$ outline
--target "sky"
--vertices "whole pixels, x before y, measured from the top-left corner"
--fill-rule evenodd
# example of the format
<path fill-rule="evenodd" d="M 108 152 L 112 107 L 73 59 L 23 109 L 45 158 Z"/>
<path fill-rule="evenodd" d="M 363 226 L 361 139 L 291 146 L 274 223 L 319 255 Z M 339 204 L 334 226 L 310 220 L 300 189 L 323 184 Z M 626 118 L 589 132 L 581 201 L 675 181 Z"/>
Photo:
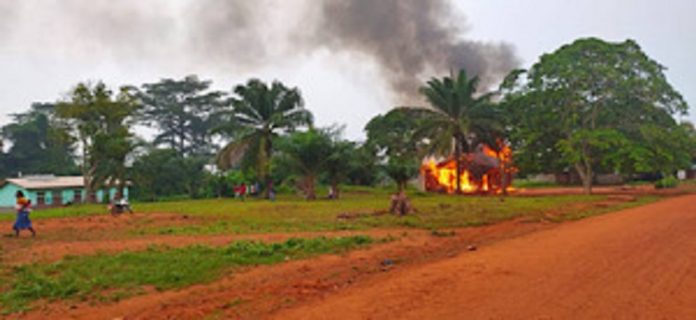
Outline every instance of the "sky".
<path fill-rule="evenodd" d="M 181 78 L 190 74 L 198 74 L 200 78 L 213 80 L 216 89 L 228 90 L 252 77 L 269 81 L 276 79 L 300 88 L 319 125 L 344 124 L 346 138 L 364 139 L 363 126 L 374 116 L 404 102 L 393 79 L 403 75 L 399 69 L 404 65 L 391 65 L 393 53 L 361 43 L 361 37 L 342 39 L 346 30 L 333 31 L 311 39 L 307 34 L 314 34 L 304 13 L 316 11 L 316 0 L 237 0 L 232 10 L 215 0 L 120 0 L 0 0 L 0 125 L 8 124 L 11 114 L 26 111 L 33 101 L 54 101 L 63 98 L 77 82 L 102 80 L 112 86 L 153 82 L 163 78 Z M 685 98 L 691 107 L 691 115 L 683 119 L 696 121 L 696 37 L 695 0 L 615 0 L 609 1 L 587 0 L 564 1 L 552 0 L 454 0 L 446 9 L 424 6 L 423 10 L 433 10 L 433 14 L 446 15 L 458 36 L 479 46 L 504 44 L 516 53 L 516 63 L 523 67 L 529 67 L 538 57 L 578 38 L 593 36 L 612 41 L 636 40 L 648 55 L 667 67 L 668 80 Z M 395 20 L 408 29 L 422 17 L 407 10 L 406 20 Z M 375 24 L 376 29 L 364 29 L 374 33 L 385 32 L 385 39 L 401 29 Z M 438 67 L 425 65 L 415 76 L 418 81 L 437 74 L 422 71 Z M 415 45 L 404 50 L 404 55 L 423 49 Z M 396 4 L 398 0 L 379 0 L 371 3 Z M 333 20 L 329 19 L 318 29 L 332 27 Z M 377 44 L 384 40 L 367 37 Z M 366 12 L 356 11 L 359 17 Z"/>

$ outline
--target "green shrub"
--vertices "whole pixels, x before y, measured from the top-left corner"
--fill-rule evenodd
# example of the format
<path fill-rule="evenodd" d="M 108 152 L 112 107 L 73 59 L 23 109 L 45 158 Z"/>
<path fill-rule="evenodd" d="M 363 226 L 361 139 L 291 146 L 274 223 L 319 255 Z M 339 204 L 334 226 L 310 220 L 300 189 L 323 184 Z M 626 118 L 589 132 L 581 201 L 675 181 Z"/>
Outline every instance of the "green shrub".
<path fill-rule="evenodd" d="M 655 188 L 660 189 L 676 188 L 679 184 L 679 180 L 673 176 L 669 176 L 657 181 L 655 184 Z"/>

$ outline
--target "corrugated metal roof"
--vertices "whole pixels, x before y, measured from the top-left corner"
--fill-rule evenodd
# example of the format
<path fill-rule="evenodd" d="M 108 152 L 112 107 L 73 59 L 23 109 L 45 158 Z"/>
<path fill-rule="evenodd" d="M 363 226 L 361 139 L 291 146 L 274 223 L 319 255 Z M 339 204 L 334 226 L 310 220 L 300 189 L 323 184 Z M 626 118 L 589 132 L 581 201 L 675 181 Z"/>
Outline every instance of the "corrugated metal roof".
<path fill-rule="evenodd" d="M 50 176 L 29 176 L 24 178 L 19 178 L 7 179 L 7 182 L 12 183 L 26 189 L 48 189 L 71 188 L 78 188 L 84 186 L 84 180 L 82 176 L 66 176 L 62 177 Z"/>

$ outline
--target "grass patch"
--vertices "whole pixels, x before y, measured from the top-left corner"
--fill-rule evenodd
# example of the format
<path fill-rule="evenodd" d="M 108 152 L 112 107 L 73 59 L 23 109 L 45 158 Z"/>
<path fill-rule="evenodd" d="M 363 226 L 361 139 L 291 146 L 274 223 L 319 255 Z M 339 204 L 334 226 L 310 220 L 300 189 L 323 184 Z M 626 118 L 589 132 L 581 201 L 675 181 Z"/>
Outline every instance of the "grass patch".
<path fill-rule="evenodd" d="M 174 289 L 215 280 L 231 269 L 240 266 L 273 264 L 292 259 L 299 259 L 322 254 L 342 252 L 373 243 L 373 239 L 366 236 L 355 236 L 351 237 L 301 239 L 293 238 L 281 243 L 267 243 L 252 241 L 237 241 L 225 247 L 191 246 L 183 248 L 152 247 L 144 251 L 126 252 L 115 255 L 102 254 L 91 256 L 69 257 L 53 264 L 35 264 L 16 267 L 9 280 L 9 285 L 0 296 L 4 312 L 15 312 L 23 310 L 34 301 L 75 299 L 86 300 L 117 300 L 135 294 L 142 293 L 144 288 L 152 287 L 158 290 Z"/>
<path fill-rule="evenodd" d="M 214 216 L 214 219 L 198 224 L 171 226 L 142 226 L 131 231 L 137 235 L 153 234 L 162 235 L 205 235 L 316 231 L 361 230 L 376 228 L 401 228 L 442 229 L 486 225 L 520 217 L 542 217 L 546 211 L 568 208 L 574 204 L 600 202 L 607 198 L 601 195 L 589 196 L 580 195 L 536 197 L 510 197 L 502 201 L 497 197 L 479 197 L 434 195 L 412 196 L 412 202 L 418 213 L 399 218 L 389 214 L 374 216 L 369 213 L 388 207 L 388 198 L 368 194 L 345 198 L 338 201 L 281 201 L 274 203 L 259 201 L 236 202 L 231 200 L 192 201 L 173 204 L 171 208 L 157 208 L 166 212 L 176 212 L 181 214 Z M 337 219 L 338 215 L 344 213 L 367 213 L 354 219 Z"/>
<path fill-rule="evenodd" d="M 42 210 L 36 210 L 32 211 L 31 216 L 32 220 L 38 219 L 55 218 L 71 217 L 90 216 L 102 214 L 107 215 L 107 204 L 95 204 L 93 205 L 76 205 L 65 207 L 54 208 Z M 10 221 L 16 218 L 14 211 L 0 214 L 0 221 Z"/>
<path fill-rule="evenodd" d="M 637 198 L 635 201 L 624 202 L 609 206 L 595 207 L 590 209 L 576 210 L 551 218 L 550 220 L 554 222 L 573 221 L 617 211 L 645 205 L 655 202 L 664 198 L 657 196 L 645 196 Z"/>
<path fill-rule="evenodd" d="M 564 186 L 555 182 L 543 181 L 538 181 L 522 179 L 515 179 L 512 184 L 514 188 L 521 189 L 534 189 L 541 188 L 560 187 L 564 187 Z"/>
<path fill-rule="evenodd" d="M 507 197 L 504 201 L 494 196 L 455 196 L 420 193 L 411 193 L 412 204 L 419 211 L 415 214 L 404 217 L 388 215 L 372 215 L 375 211 L 386 210 L 389 206 L 389 193 L 386 189 L 354 188 L 343 189 L 340 201 L 321 200 L 309 202 L 290 195 L 285 195 L 274 202 L 258 199 L 248 199 L 244 202 L 233 199 L 212 199 L 149 203 L 137 203 L 133 205 L 138 214 L 165 213 L 195 217 L 205 217 L 205 219 L 192 219 L 192 223 L 136 223 L 123 230 L 117 230 L 124 236 L 138 237 L 145 235 L 210 235 L 317 231 L 362 230 L 377 228 L 416 228 L 432 230 L 486 225 L 517 218 L 525 218 L 531 221 L 543 219 L 546 213 L 552 211 L 558 215 L 582 216 L 573 210 L 577 207 L 590 207 L 592 203 L 605 201 L 608 196 L 562 195 L 531 197 Z M 106 215 L 104 205 L 88 205 L 37 211 L 31 214 L 33 219 L 82 216 L 99 214 Z M 336 219 L 341 214 L 355 215 L 355 219 Z M 605 210 L 612 211 L 622 208 L 616 204 Z M 7 215 L 5 219 L 13 219 L 15 215 Z M 590 211 L 584 215 L 593 215 Z"/>

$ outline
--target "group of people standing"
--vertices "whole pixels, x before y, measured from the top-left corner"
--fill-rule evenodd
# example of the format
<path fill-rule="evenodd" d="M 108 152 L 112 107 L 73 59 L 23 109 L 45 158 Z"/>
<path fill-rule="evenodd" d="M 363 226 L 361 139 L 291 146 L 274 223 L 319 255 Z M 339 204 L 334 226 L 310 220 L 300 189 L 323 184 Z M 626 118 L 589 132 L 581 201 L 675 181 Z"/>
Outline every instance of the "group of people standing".
<path fill-rule="evenodd" d="M 248 185 L 244 182 L 233 187 L 234 197 L 243 200 L 245 200 L 247 196 L 258 196 L 262 191 L 259 183 L 256 183 Z M 272 182 L 269 182 L 268 187 L 268 192 L 269 199 L 274 200 L 275 198 L 275 191 Z"/>

